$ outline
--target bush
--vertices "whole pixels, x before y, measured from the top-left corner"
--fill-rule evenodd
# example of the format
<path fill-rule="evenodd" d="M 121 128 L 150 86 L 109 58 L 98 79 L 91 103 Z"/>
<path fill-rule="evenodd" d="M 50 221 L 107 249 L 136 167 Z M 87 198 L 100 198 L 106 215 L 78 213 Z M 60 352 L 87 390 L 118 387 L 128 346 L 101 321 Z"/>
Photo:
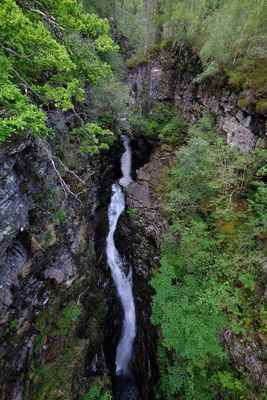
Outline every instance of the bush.
<path fill-rule="evenodd" d="M 138 215 L 138 211 L 134 208 L 130 208 L 132 207 L 128 208 L 128 214 L 130 219 L 133 220 L 137 219 Z"/>
<path fill-rule="evenodd" d="M 178 116 L 174 116 L 169 123 L 166 123 L 161 130 L 161 134 L 160 132 L 159 137 L 163 142 L 170 144 L 175 143 L 180 140 L 181 134 L 185 133 L 185 128 L 186 126 L 184 121 L 182 118 Z"/>
<path fill-rule="evenodd" d="M 178 115 L 176 110 L 172 108 L 169 104 L 162 103 L 158 103 L 155 108 L 154 114 L 147 117 L 143 115 L 135 113 L 130 114 L 129 119 L 129 123 L 131 127 L 137 134 L 151 138 L 155 139 L 159 138 L 167 143 L 174 143 L 178 141 L 181 134 L 185 132 L 186 125 L 183 119 Z"/>
<path fill-rule="evenodd" d="M 53 223 L 58 224 L 62 224 L 66 221 L 67 217 L 67 214 L 65 210 L 61 209 L 61 210 L 54 212 L 52 216 L 51 214 L 50 221 Z"/>
<path fill-rule="evenodd" d="M 147 118 L 140 114 L 132 113 L 129 117 L 129 123 L 131 127 L 131 129 L 139 135 L 149 137 L 153 134 L 151 127 Z"/>
<path fill-rule="evenodd" d="M 256 107 L 256 112 L 260 114 L 267 114 L 267 99 L 265 98 L 266 99 L 262 99 L 257 102 Z"/>

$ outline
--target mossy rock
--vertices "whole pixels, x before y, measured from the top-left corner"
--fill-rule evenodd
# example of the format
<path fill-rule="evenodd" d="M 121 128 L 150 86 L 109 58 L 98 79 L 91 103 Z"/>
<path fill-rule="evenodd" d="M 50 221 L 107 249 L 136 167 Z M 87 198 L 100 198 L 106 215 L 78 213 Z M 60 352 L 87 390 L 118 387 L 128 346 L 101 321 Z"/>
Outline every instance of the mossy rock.
<path fill-rule="evenodd" d="M 263 115 L 267 114 L 267 98 L 264 98 L 260 100 L 256 103 L 256 112 Z"/>
<path fill-rule="evenodd" d="M 131 70 L 132 69 L 142 66 L 146 65 L 148 62 L 149 61 L 147 56 L 145 55 L 137 55 L 132 57 L 126 61 L 126 67 Z"/>

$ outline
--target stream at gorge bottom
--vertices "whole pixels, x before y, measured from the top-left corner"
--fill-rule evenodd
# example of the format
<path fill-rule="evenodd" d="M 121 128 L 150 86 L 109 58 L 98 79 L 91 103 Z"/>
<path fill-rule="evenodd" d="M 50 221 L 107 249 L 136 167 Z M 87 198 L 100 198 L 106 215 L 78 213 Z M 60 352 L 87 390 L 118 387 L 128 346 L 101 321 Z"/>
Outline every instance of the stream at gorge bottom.
<path fill-rule="evenodd" d="M 153 399 L 157 378 L 156 347 L 157 342 L 155 329 L 150 322 L 150 313 L 151 289 L 148 285 L 148 281 L 139 276 L 135 269 L 136 245 L 141 238 L 134 225 L 129 218 L 126 205 L 127 193 L 126 187 L 133 182 L 132 177 L 136 177 L 135 170 L 148 161 L 147 156 L 150 150 L 149 144 L 142 139 L 134 141 L 122 135 L 121 147 L 114 150 L 114 156 L 112 164 L 106 167 L 98 193 L 98 207 L 95 214 L 95 245 L 98 259 L 99 287 L 104 290 L 108 309 L 103 348 L 107 367 L 112 380 L 114 400 L 124 400 Z M 123 233 L 124 227 L 130 230 L 126 238 Z M 131 255 L 131 243 L 135 245 L 135 249 Z M 146 155 L 141 162 L 142 154 Z M 154 252 L 153 245 L 150 251 Z M 125 240 L 120 240 L 123 235 Z"/>

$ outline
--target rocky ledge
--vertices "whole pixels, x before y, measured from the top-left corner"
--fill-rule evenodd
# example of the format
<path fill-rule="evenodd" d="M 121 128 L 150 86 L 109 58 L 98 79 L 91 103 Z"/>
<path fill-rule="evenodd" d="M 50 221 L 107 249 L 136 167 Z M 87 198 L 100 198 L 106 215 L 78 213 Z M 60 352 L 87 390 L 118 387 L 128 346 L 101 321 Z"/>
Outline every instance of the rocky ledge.
<path fill-rule="evenodd" d="M 240 94 L 235 92 L 227 85 L 225 77 L 215 78 L 209 78 L 199 84 L 194 80 L 202 71 L 202 66 L 198 55 L 188 48 L 182 46 L 178 48 L 168 49 L 150 56 L 147 64 L 137 67 L 131 71 L 129 79 L 132 89 L 131 104 L 138 109 L 144 104 L 148 104 L 148 113 L 152 113 L 154 107 L 158 101 L 169 101 L 179 108 L 185 119 L 192 123 L 196 122 L 208 111 L 212 112 L 216 119 L 218 125 L 226 134 L 228 143 L 239 147 L 246 151 L 253 148 L 261 143 L 266 134 L 265 119 L 263 115 L 256 114 L 254 106 L 241 106 L 240 98 Z"/>

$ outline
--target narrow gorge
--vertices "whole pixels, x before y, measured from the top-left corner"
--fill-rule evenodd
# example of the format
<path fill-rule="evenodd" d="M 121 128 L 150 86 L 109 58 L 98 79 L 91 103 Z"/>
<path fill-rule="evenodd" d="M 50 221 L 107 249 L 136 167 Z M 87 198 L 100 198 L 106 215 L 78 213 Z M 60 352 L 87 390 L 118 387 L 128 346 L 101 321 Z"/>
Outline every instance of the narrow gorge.
<path fill-rule="evenodd" d="M 0 400 L 267 400 L 267 222 L 266 117 L 267 113 L 266 2 L 259 0 L 188 1 L 184 0 L 1 0 L 0 12 Z"/>

